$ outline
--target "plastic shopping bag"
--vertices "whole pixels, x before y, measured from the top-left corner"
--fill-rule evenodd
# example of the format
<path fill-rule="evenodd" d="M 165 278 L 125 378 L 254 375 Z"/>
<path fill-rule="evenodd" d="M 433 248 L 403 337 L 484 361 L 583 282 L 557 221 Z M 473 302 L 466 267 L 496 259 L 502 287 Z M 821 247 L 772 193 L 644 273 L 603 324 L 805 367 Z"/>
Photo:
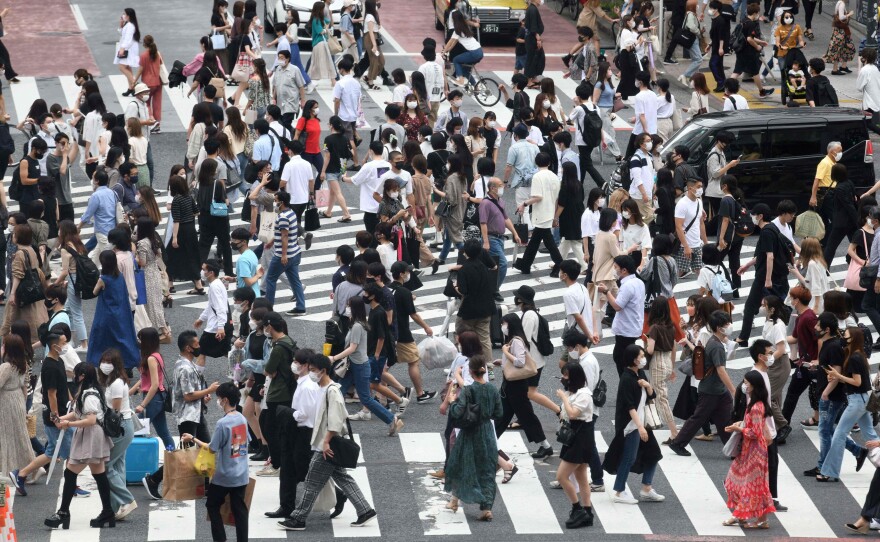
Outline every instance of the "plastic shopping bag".
<path fill-rule="evenodd" d="M 457 350 L 454 344 L 448 338 L 440 336 L 428 337 L 418 344 L 419 355 L 422 363 L 426 369 L 435 369 L 448 367 L 457 354 Z"/>
<path fill-rule="evenodd" d="M 197 473 L 208 478 L 213 477 L 216 467 L 216 460 L 215 455 L 208 447 L 200 447 L 198 454 L 194 463 L 194 468 Z"/>

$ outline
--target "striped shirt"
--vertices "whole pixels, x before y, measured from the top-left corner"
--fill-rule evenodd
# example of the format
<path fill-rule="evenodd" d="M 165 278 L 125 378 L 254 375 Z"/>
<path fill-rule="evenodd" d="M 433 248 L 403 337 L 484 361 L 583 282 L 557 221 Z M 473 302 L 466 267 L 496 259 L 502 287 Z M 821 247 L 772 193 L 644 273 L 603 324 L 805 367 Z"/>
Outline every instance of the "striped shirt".
<path fill-rule="evenodd" d="M 282 249 L 282 230 L 288 230 L 287 258 L 291 258 L 301 253 L 301 249 L 296 241 L 299 235 L 299 225 L 296 215 L 293 210 L 289 209 L 277 213 L 275 224 L 274 245 L 274 255 L 278 257 L 283 256 Z"/>

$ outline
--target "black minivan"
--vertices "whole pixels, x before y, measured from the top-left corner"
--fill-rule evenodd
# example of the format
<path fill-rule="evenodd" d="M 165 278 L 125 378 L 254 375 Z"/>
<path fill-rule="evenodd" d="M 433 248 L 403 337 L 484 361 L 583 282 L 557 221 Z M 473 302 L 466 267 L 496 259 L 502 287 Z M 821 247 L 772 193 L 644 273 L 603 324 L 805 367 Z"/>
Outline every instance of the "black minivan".
<path fill-rule="evenodd" d="M 864 113 L 858 109 L 831 107 L 814 108 L 800 107 L 743 110 L 705 114 L 693 119 L 672 136 L 669 142 L 664 143 L 664 155 L 678 145 L 686 145 L 691 151 L 689 162 L 699 171 L 704 171 L 703 165 L 714 143 L 716 134 L 723 130 L 731 132 L 735 138 L 725 151 L 727 161 L 740 157 L 740 163 L 729 172 L 736 176 L 748 203 L 766 202 L 774 209 L 777 202 L 784 199 L 793 200 L 802 211 L 807 208 L 812 184 L 818 164 L 827 152 L 827 143 L 840 140 L 844 149 L 842 161 L 859 193 L 874 185 L 873 146 L 869 138 Z"/>

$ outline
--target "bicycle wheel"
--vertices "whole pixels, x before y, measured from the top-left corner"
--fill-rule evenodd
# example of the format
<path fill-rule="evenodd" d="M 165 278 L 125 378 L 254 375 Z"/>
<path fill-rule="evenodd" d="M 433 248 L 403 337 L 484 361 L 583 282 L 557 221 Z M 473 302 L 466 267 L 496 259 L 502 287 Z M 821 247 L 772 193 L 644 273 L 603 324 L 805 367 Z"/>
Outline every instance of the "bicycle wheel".
<path fill-rule="evenodd" d="M 500 91 L 498 82 L 493 79 L 487 78 L 480 78 L 473 87 L 473 95 L 477 102 L 486 107 L 491 107 L 498 103 L 500 99 Z"/>
<path fill-rule="evenodd" d="M 579 4 L 578 0 L 569 0 L 569 6 L 571 18 L 574 20 L 577 20 L 579 10 L 578 7 L 578 3 Z"/>
<path fill-rule="evenodd" d="M 569 0 L 557 0 L 557 6 L 556 10 L 558 14 L 562 14 Z"/>

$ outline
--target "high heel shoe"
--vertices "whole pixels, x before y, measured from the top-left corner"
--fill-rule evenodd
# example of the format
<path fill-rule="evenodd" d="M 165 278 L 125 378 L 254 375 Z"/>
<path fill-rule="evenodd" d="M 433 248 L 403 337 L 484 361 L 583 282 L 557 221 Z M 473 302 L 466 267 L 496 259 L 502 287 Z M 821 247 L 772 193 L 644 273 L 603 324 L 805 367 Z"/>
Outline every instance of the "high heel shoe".
<path fill-rule="evenodd" d="M 172 308 L 173 306 L 173 298 L 169 295 L 165 296 L 162 302 L 162 306 L 165 308 Z"/>
<path fill-rule="evenodd" d="M 90 521 L 90 527 L 95 528 L 104 528 L 106 524 L 110 528 L 115 528 L 116 524 L 115 514 L 111 511 L 102 511 L 100 515 L 96 518 Z"/>
<path fill-rule="evenodd" d="M 48 518 L 44 520 L 44 525 L 51 528 L 56 529 L 60 527 L 66 530 L 69 529 L 70 523 L 70 512 L 64 512 L 59 510 L 54 514 Z"/>
<path fill-rule="evenodd" d="M 447 503 L 446 508 L 450 510 L 454 513 L 456 513 L 459 507 L 459 500 L 454 497 Z"/>

